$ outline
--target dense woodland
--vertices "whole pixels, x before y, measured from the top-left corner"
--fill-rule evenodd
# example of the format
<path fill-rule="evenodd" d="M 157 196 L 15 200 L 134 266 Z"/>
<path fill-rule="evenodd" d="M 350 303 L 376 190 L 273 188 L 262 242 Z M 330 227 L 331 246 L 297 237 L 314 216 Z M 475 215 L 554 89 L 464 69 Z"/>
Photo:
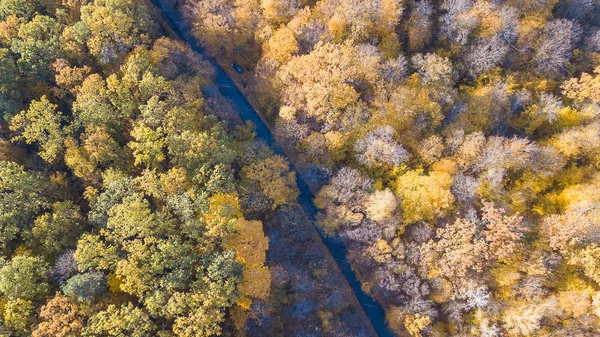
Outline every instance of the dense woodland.
<path fill-rule="evenodd" d="M 311 186 L 319 212 L 317 224 L 329 236 L 341 239 L 349 250 L 349 259 L 365 290 L 384 308 L 389 327 L 397 336 L 599 336 L 600 327 L 600 1 L 591 0 L 173 0 L 206 50 L 224 64 L 234 62 L 245 68 L 246 91 L 271 124 L 279 144 L 293 160 L 298 172 L 291 171 L 288 161 L 255 138 L 253 126 L 242 122 L 212 82 L 215 70 L 188 46 L 165 33 L 151 4 L 140 0 L 0 0 L 0 337 L 84 337 L 309 336 L 371 336 L 369 323 L 297 201 L 296 173 Z"/>
<path fill-rule="evenodd" d="M 312 185 L 320 211 L 319 225 L 330 235 L 342 238 L 350 249 L 350 257 L 365 289 L 384 307 L 390 328 L 400 336 L 600 336 L 600 97 L 600 2 L 596 0 L 211 0 L 178 0 L 177 4 L 199 39 L 217 59 L 241 64 L 252 72 L 249 90 L 274 127 L 278 141 L 294 159 L 302 177 Z"/>
<path fill-rule="evenodd" d="M 252 125 L 243 123 L 211 83 L 214 69 L 187 45 L 165 36 L 147 2 L 126 0 L 0 0 L 0 249 L 0 336 L 69 337 L 81 336 L 190 337 L 225 335 L 292 335 L 289 330 L 305 336 L 304 329 L 330 336 L 368 335 L 368 326 L 333 262 L 295 200 L 298 194 L 294 175 L 286 160 L 255 139 Z M 311 252 L 302 256 L 301 249 Z"/>

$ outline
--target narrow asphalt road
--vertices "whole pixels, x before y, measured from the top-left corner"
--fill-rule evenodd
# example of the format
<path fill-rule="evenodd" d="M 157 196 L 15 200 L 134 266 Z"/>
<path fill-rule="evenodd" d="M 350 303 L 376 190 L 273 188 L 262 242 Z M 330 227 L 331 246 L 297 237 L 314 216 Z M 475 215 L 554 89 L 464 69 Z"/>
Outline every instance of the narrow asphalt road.
<path fill-rule="evenodd" d="M 216 71 L 215 83 L 223 95 L 230 100 L 233 107 L 245 121 L 251 121 L 255 124 L 257 137 L 267 143 L 277 153 L 287 158 L 287 156 L 275 140 L 269 129 L 232 80 L 213 58 L 208 57 L 181 17 L 177 10 L 166 0 L 151 0 L 161 11 L 165 20 L 170 24 L 172 30 L 191 46 L 194 51 L 204 56 L 214 67 Z M 320 229 L 316 228 L 321 238 L 338 265 L 379 337 L 394 337 L 393 333 L 388 329 L 385 320 L 385 315 L 380 305 L 361 289 L 361 285 L 351 267 L 347 257 L 347 251 L 343 244 L 337 239 L 324 236 Z M 314 224 L 317 213 L 317 209 L 313 202 L 313 196 L 308 186 L 301 177 L 297 174 L 297 184 L 300 191 L 299 202 Z"/>

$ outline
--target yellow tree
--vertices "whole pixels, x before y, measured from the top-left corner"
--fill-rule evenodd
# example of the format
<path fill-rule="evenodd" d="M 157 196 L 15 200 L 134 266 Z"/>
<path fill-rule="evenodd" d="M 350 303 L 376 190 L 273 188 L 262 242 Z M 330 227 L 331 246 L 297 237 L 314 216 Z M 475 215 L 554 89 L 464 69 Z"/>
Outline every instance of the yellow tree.
<path fill-rule="evenodd" d="M 245 177 L 258 183 L 265 194 L 273 200 L 273 209 L 294 201 L 298 197 L 299 193 L 296 186 L 296 181 L 295 172 L 290 170 L 288 162 L 282 156 L 276 155 L 254 163 L 246 167 L 242 170 Z"/>
<path fill-rule="evenodd" d="M 396 192 L 401 198 L 401 205 L 404 216 L 404 222 L 408 224 L 411 223 L 425 220 L 432 221 L 441 216 L 444 216 L 453 206 L 454 198 L 450 190 L 452 179 L 451 175 L 446 172 L 438 171 L 433 171 L 428 175 L 424 174 L 421 170 L 412 170 L 399 177 L 396 181 Z"/>
<path fill-rule="evenodd" d="M 292 55 L 298 51 L 298 44 L 296 39 L 292 30 L 291 30 L 285 26 L 281 26 L 280 28 L 276 30 L 272 37 L 268 40 L 264 47 L 264 51 L 267 56 L 283 64 L 287 63 L 292 59 Z"/>
<path fill-rule="evenodd" d="M 270 294 L 271 275 L 269 269 L 265 266 L 266 256 L 266 252 L 268 248 L 269 242 L 268 238 L 264 235 L 262 223 L 259 221 L 250 221 L 243 219 L 239 219 L 236 224 L 236 231 L 232 238 L 227 245 L 236 250 L 236 259 L 240 262 L 244 264 L 243 281 L 240 286 L 240 289 L 245 296 L 264 300 Z M 243 298 L 240 305 L 248 309 L 246 301 Z"/>
<path fill-rule="evenodd" d="M 15 140 L 23 140 L 28 144 L 38 143 L 40 146 L 40 156 L 45 160 L 51 163 L 56 161 L 58 157 L 64 150 L 63 141 L 65 136 L 60 124 L 65 120 L 61 112 L 55 110 L 58 106 L 49 102 L 45 95 L 38 101 L 32 101 L 28 110 L 23 111 L 11 119 L 10 124 L 10 129 L 18 133 L 12 138 Z"/>
<path fill-rule="evenodd" d="M 32 337 L 47 337 L 51 336 L 58 337 L 73 337 L 80 336 L 82 330 L 84 326 L 84 316 L 80 311 L 79 306 L 58 291 L 55 296 L 46 303 L 41 309 L 40 314 L 41 321 L 32 333 Z"/>
<path fill-rule="evenodd" d="M 563 83 L 561 87 L 566 96 L 579 102 L 583 102 L 590 101 L 597 104 L 600 104 L 600 67 L 597 67 L 594 71 L 594 75 L 583 73 L 579 79 L 575 78 L 570 79 Z"/>
<path fill-rule="evenodd" d="M 338 124 L 346 109 L 357 104 L 359 100 L 360 94 L 358 83 L 362 81 L 372 83 L 376 74 L 376 70 L 380 57 L 377 53 L 371 53 L 367 50 L 361 56 L 361 51 L 350 43 L 341 44 L 325 43 L 319 42 L 310 54 L 295 57 L 278 71 L 276 75 L 276 83 L 281 90 L 283 102 L 288 105 L 304 109 L 309 117 L 314 117 L 319 121 L 328 122 L 334 125 Z"/>

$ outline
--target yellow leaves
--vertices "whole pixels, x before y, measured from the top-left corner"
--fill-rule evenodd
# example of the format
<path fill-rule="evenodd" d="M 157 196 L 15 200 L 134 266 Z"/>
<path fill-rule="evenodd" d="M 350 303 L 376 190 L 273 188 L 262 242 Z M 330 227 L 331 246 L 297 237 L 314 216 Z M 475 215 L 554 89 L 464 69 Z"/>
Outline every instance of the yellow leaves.
<path fill-rule="evenodd" d="M 391 261 L 391 254 L 393 251 L 392 247 L 388 244 L 386 240 L 380 239 L 375 242 L 375 244 L 368 248 L 366 252 L 368 255 L 373 257 L 373 259 L 379 263 L 387 263 Z"/>
<path fill-rule="evenodd" d="M 109 291 L 113 293 L 122 293 L 123 291 L 120 286 L 124 283 L 121 277 L 112 273 L 109 273 L 107 279 L 107 283 Z"/>
<path fill-rule="evenodd" d="M 184 190 L 189 189 L 190 185 L 189 178 L 187 177 L 187 173 L 185 169 L 181 167 L 175 167 L 170 169 L 165 173 L 160 175 L 160 179 L 162 190 L 166 193 L 171 195 L 176 194 Z"/>
<path fill-rule="evenodd" d="M 204 215 L 207 231 L 206 236 L 214 238 L 228 238 L 232 232 L 238 219 L 242 217 L 242 213 L 237 196 L 230 194 L 218 194 L 209 198 L 209 212 Z"/>
<path fill-rule="evenodd" d="M 570 291 L 565 291 L 559 292 L 557 297 L 560 308 L 564 310 L 569 315 L 575 318 L 587 314 L 591 311 L 591 300 L 590 295 L 586 292 L 572 290 Z"/>
<path fill-rule="evenodd" d="M 34 308 L 33 303 L 29 300 L 19 298 L 10 300 L 6 303 L 3 316 L 4 324 L 8 327 L 15 330 L 20 331 L 26 332 L 28 330 L 28 326 L 31 320 L 31 315 Z"/>
<path fill-rule="evenodd" d="M 593 243 L 586 247 L 576 252 L 570 257 L 569 262 L 571 264 L 580 266 L 583 270 L 585 275 L 596 282 L 598 284 L 600 284 L 600 249 L 597 244 Z"/>
<path fill-rule="evenodd" d="M 207 222 L 208 220 L 217 216 L 231 218 L 238 218 L 242 216 L 241 210 L 237 196 L 230 194 L 217 194 L 209 198 L 209 202 L 210 204 L 209 209 L 210 213 L 206 216 Z"/>
<path fill-rule="evenodd" d="M 600 67 L 598 67 L 594 70 L 595 76 L 588 73 L 583 73 L 580 79 L 572 78 L 563 83 L 561 87 L 563 90 L 563 94 L 570 98 L 580 102 L 589 101 L 597 104 L 600 103 Z"/>
<path fill-rule="evenodd" d="M 81 84 L 85 79 L 93 71 L 89 66 L 77 67 L 71 67 L 66 64 L 62 64 L 57 61 L 54 66 L 58 72 L 55 77 L 55 80 L 60 89 L 61 96 L 66 94 L 68 92 L 75 94 L 81 89 Z"/>
<path fill-rule="evenodd" d="M 378 47 L 381 52 L 385 58 L 391 59 L 396 58 L 401 54 L 402 47 L 399 36 L 394 32 L 391 33 L 383 37 L 381 42 Z"/>
<path fill-rule="evenodd" d="M 391 306 L 386 312 L 386 320 L 389 326 L 394 332 L 398 333 L 403 332 L 402 326 L 405 318 L 405 314 L 401 307 Z"/>
<path fill-rule="evenodd" d="M 559 112 L 558 119 L 558 124 L 562 127 L 566 127 L 580 125 L 583 123 L 596 117 L 596 110 L 592 106 L 588 105 L 579 110 L 572 107 L 566 107 L 562 108 Z"/>
<path fill-rule="evenodd" d="M 395 210 L 398 204 L 395 195 L 388 189 L 384 189 L 386 190 L 377 191 L 370 195 L 367 202 L 366 206 L 366 211 L 370 218 L 376 221 L 382 222 L 389 218 Z"/>
<path fill-rule="evenodd" d="M 275 209 L 280 205 L 284 205 L 296 199 L 299 193 L 296 186 L 296 181 L 295 172 L 291 171 L 285 158 L 276 155 L 254 163 L 242 169 L 242 171 L 245 177 L 258 182 L 261 188 L 266 195 L 273 200 L 273 204 L 272 208 Z"/>
<path fill-rule="evenodd" d="M 391 28 L 392 28 L 399 23 L 401 16 L 403 11 L 402 2 L 394 0 L 381 0 L 381 18 L 384 24 Z"/>
<path fill-rule="evenodd" d="M 491 270 L 491 274 L 494 278 L 497 285 L 495 291 L 496 296 L 502 299 L 506 299 L 510 298 L 514 295 L 513 288 L 521 278 L 521 272 L 520 274 L 517 266 L 501 264 L 496 268 Z"/>
<path fill-rule="evenodd" d="M 598 191 L 600 184 L 600 175 L 596 174 L 594 177 L 588 177 L 587 182 L 573 185 L 566 187 L 558 196 L 557 200 L 559 204 L 567 210 L 578 211 L 583 212 L 585 215 L 593 217 L 593 221 L 599 221 L 600 219 L 597 209 L 600 202 L 600 194 Z"/>
<path fill-rule="evenodd" d="M 9 47 L 12 43 L 13 38 L 16 38 L 18 34 L 19 28 L 23 23 L 28 22 L 24 18 L 18 17 L 15 15 L 9 15 L 5 20 L 0 22 L 0 46 L 4 45 L 5 46 Z"/>
<path fill-rule="evenodd" d="M 236 227 L 237 233 L 229 242 L 228 246 L 237 250 L 237 260 L 248 265 L 264 265 L 266 258 L 266 250 L 268 249 L 269 239 L 264 235 L 263 228 L 261 221 L 251 221 L 243 219 L 239 219 Z"/>
<path fill-rule="evenodd" d="M 404 222 L 408 224 L 418 221 L 426 220 L 433 221 L 438 217 L 446 214 L 451 208 L 454 201 L 454 197 L 450 191 L 450 187 L 452 183 L 452 176 L 446 172 L 438 171 L 433 171 L 428 175 L 424 175 L 421 170 L 413 170 L 399 177 L 396 181 L 396 191 L 402 198 L 401 204 L 404 212 Z"/>
<path fill-rule="evenodd" d="M 240 286 L 240 290 L 245 294 L 253 298 L 262 299 L 266 299 L 270 293 L 271 281 L 271 274 L 269 268 L 265 266 L 247 265 L 243 273 L 244 280 Z"/>
<path fill-rule="evenodd" d="M 343 16 L 339 15 L 334 15 L 329 21 L 327 25 L 330 33 L 337 41 L 343 41 L 346 36 L 347 32 L 346 32 L 348 24 L 346 20 Z"/>
<path fill-rule="evenodd" d="M 336 131 L 330 131 L 324 134 L 324 135 L 326 142 L 327 147 L 331 152 L 335 153 L 339 153 L 342 149 L 344 147 L 347 136 L 348 135 L 344 135 L 344 133 Z"/>
<path fill-rule="evenodd" d="M 480 24 L 478 28 L 479 35 L 483 37 L 491 37 L 495 35 L 502 27 L 502 19 L 499 17 L 492 14 L 488 12 L 480 17 Z"/>
<path fill-rule="evenodd" d="M 406 329 L 410 336 L 417 337 L 421 337 L 421 331 L 427 327 L 431 322 L 431 318 L 428 316 L 421 316 L 419 313 L 414 315 L 408 315 L 404 321 L 404 325 Z"/>
<path fill-rule="evenodd" d="M 453 288 L 451 282 L 444 278 L 439 278 L 440 286 L 431 293 L 429 297 L 432 301 L 439 304 L 444 303 L 450 300 L 453 295 Z M 438 273 L 435 277 L 439 277 L 439 269 Z M 431 279 L 434 277 L 429 277 Z"/>
<path fill-rule="evenodd" d="M 294 121 L 296 117 L 297 113 L 297 109 L 295 107 L 291 106 L 282 106 L 279 111 L 279 117 L 286 121 Z"/>
<path fill-rule="evenodd" d="M 235 225 L 236 232 L 227 244 L 227 248 L 232 248 L 236 250 L 236 260 L 243 263 L 245 267 L 243 273 L 243 281 L 240 286 L 240 289 L 245 296 L 237 304 L 243 307 L 249 306 L 250 299 L 243 299 L 247 296 L 253 298 L 266 299 L 270 292 L 271 278 L 271 274 L 267 266 L 264 265 L 266 260 L 266 251 L 268 250 L 269 240 L 264 234 L 261 221 L 251 221 L 240 218 Z"/>
<path fill-rule="evenodd" d="M 276 30 L 272 37 L 269 39 L 264 48 L 265 52 L 265 55 L 283 64 L 287 63 L 292 59 L 292 55 L 298 51 L 298 44 L 295 37 L 294 33 L 290 29 L 285 26 L 281 26 L 280 28 Z"/>
<path fill-rule="evenodd" d="M 238 307 L 233 307 L 231 310 L 231 319 L 237 331 L 242 332 L 244 331 L 244 327 L 245 323 L 248 318 L 248 314 L 247 310 L 251 307 L 251 300 L 243 296 L 238 302 Z"/>
<path fill-rule="evenodd" d="M 334 319 L 334 315 L 329 311 L 319 310 L 317 313 L 317 314 L 320 319 L 322 324 L 325 329 L 329 329 L 331 325 L 331 321 Z"/>
<path fill-rule="evenodd" d="M 320 120 L 338 124 L 341 110 L 358 103 L 360 95 L 357 91 L 359 81 L 372 81 L 376 75 L 379 56 L 373 53 L 360 58 L 361 51 L 350 43 L 339 44 L 318 42 L 310 54 L 293 57 L 291 61 L 279 68 L 273 81 L 281 91 L 283 103 L 290 106 L 303 107 L 308 116 L 313 116 Z"/>
<path fill-rule="evenodd" d="M 423 83 L 421 82 L 440 80 L 436 74 L 427 74 L 419 75 L 415 73 L 404 84 L 393 91 L 389 100 L 382 102 L 382 109 L 379 111 L 374 111 L 375 115 L 373 120 L 381 124 L 391 125 L 401 136 L 403 143 L 410 143 L 411 139 L 410 133 L 415 133 L 419 131 L 415 126 L 417 118 L 426 116 L 426 124 L 422 128 L 428 127 L 433 128 L 439 126 L 444 117 L 442 106 L 438 103 L 439 87 L 435 86 L 430 83 Z M 409 135 L 402 135 L 405 133 Z"/>
<path fill-rule="evenodd" d="M 437 162 L 432 165 L 432 170 L 435 172 L 446 173 L 451 176 L 455 174 L 456 172 L 456 163 L 449 159 L 445 158 Z"/>

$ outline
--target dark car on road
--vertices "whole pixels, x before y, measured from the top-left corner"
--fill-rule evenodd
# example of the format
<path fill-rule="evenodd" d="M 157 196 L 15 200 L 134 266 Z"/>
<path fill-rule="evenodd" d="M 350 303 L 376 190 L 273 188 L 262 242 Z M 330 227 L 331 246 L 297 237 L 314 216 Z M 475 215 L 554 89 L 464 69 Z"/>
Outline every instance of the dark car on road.
<path fill-rule="evenodd" d="M 231 66 L 232 66 L 236 71 L 237 72 L 241 74 L 243 72 L 243 68 L 239 65 L 234 63 L 233 62 Z"/>

